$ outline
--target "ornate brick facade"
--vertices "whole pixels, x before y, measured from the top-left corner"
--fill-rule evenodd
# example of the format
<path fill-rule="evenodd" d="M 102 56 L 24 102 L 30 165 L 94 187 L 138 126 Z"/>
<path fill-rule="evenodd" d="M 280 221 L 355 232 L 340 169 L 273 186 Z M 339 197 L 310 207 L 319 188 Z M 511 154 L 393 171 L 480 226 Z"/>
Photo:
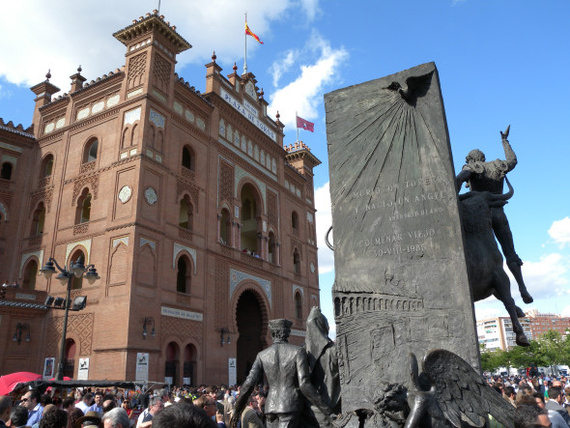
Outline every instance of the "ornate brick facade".
<path fill-rule="evenodd" d="M 312 168 L 320 163 L 305 146 L 283 149 L 283 124 L 266 116 L 267 103 L 257 88 L 254 74 L 223 76 L 215 58 L 207 65 L 206 90 L 201 94 L 174 73 L 177 54 L 191 47 L 159 14 L 154 12 L 113 34 L 126 48 L 126 66 L 85 85 L 79 70 L 72 78 L 72 91 L 60 97 L 53 97 L 59 90 L 47 80 L 31 88 L 37 96 L 32 129 L 0 123 L 0 162 L 11 164 L 11 177 L 0 179 L 0 277 L 18 282 L 21 292 L 9 294 L 10 305 L 0 302 L 0 372 L 17 367 L 40 373 L 47 358 L 57 358 L 63 323 L 63 312 L 42 307 L 46 295 L 65 297 L 65 290 L 54 277 L 48 281 L 37 273 L 50 256 L 67 267 L 80 256 L 95 266 L 101 278 L 93 284 L 76 280 L 71 296 L 87 296 L 86 308 L 70 314 L 65 355 L 76 377 L 80 359 L 89 358 L 89 378 L 136 379 L 138 356 L 149 354 L 149 380 L 172 378 L 174 383 L 228 383 L 228 359 L 237 358 L 237 368 L 246 367 L 248 359 L 269 342 L 268 319 L 286 317 L 294 321 L 295 341 L 301 342 L 305 318 L 319 291 L 316 270 L 308 267 L 317 260 L 313 226 L 304 225 L 308 217 L 314 219 Z M 30 324 L 31 340 L 19 346 L 11 340 L 15 328 L 22 323 Z M 302 317 L 296 317 L 294 290 L 303 288 Z M 25 303 L 34 303 L 38 308 L 26 312 Z M 246 373 L 238 372 L 236 381 L 242 381 Z M 254 119 L 243 114 L 245 105 Z M 299 221 L 292 225 L 293 212 Z"/>

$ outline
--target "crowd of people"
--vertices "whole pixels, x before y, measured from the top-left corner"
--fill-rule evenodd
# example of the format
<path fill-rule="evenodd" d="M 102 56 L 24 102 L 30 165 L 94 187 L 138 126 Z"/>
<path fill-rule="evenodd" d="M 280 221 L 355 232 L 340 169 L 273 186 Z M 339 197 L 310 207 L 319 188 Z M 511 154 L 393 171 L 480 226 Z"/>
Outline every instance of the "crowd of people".
<path fill-rule="evenodd" d="M 27 391 L 14 401 L 14 397 L 0 395 L 0 427 L 7 426 L 17 428 L 76 428 L 91 427 L 114 428 L 143 428 L 151 426 L 155 428 L 180 427 L 229 428 L 240 387 L 214 386 L 203 385 L 195 388 L 185 388 L 159 389 L 147 394 L 141 392 L 112 389 L 103 390 L 79 389 L 70 390 L 61 400 L 57 390 L 50 394 L 43 394 L 33 389 Z M 490 377 L 487 382 L 515 407 L 515 428 L 536 428 L 541 427 L 570 428 L 570 378 L 563 376 L 558 379 L 545 376 L 531 378 L 524 376 L 508 377 Z M 268 387 L 258 386 L 248 398 L 246 407 L 239 418 L 241 428 L 265 428 L 265 402 Z M 490 427 L 501 426 L 491 418 Z"/>
<path fill-rule="evenodd" d="M 515 428 L 538 428 L 542 426 L 556 428 L 570 428 L 570 422 L 570 378 L 563 376 L 557 378 L 541 375 L 537 377 L 520 376 L 504 377 L 495 377 L 489 378 L 489 384 L 516 408 L 514 422 Z M 492 425 L 490 426 L 499 426 L 498 424 Z"/>
<path fill-rule="evenodd" d="M 17 428 L 77 428 L 90 427 L 113 428 L 145 428 L 151 426 L 155 428 L 189 427 L 206 428 L 229 428 L 239 387 L 215 386 L 202 386 L 194 388 L 185 388 L 159 389 L 146 394 L 140 392 L 111 389 L 104 390 L 78 389 L 70 390 L 62 400 L 56 390 L 51 394 L 41 394 L 38 390 L 30 389 L 14 400 L 13 396 L 0 396 L 0 428 L 5 426 Z M 267 390 L 261 385 L 249 398 L 247 408 L 240 417 L 240 426 L 244 428 L 264 428 L 264 406 Z"/>

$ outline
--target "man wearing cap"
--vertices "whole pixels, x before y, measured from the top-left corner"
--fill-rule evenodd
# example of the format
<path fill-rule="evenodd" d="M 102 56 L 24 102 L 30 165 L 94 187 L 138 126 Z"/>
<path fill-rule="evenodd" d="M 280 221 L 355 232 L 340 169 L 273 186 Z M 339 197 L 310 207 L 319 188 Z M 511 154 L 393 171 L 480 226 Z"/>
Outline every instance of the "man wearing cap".
<path fill-rule="evenodd" d="M 236 402 L 234 415 L 231 425 L 235 426 L 256 384 L 262 380 L 265 373 L 269 386 L 265 408 L 267 428 L 292 428 L 301 426 L 300 415 L 303 405 L 302 394 L 325 414 L 326 421 L 330 423 L 330 411 L 322 401 L 320 396 L 310 382 L 307 355 L 303 349 L 288 343 L 288 338 L 291 330 L 292 322 L 285 319 L 269 320 L 269 327 L 272 333 L 273 345 L 257 354 L 256 359 L 248 376 L 241 388 L 241 392 Z"/>
<path fill-rule="evenodd" d="M 101 417 L 97 411 L 90 410 L 83 416 L 78 419 L 75 423 L 75 428 L 93 427 L 97 427 L 101 426 Z"/>

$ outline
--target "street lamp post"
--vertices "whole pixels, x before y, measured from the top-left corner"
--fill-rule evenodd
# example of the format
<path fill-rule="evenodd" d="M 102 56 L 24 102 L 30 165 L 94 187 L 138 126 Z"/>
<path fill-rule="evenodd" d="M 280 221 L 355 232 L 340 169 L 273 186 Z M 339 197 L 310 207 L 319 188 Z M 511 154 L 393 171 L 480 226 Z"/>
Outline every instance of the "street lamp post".
<path fill-rule="evenodd" d="M 73 277 L 79 278 L 83 276 L 92 284 L 96 280 L 100 278 L 93 264 L 89 264 L 86 268 L 83 263 L 83 258 L 79 257 L 69 270 L 65 265 L 63 268 L 58 264 L 56 260 L 50 257 L 49 260 L 40 271 L 49 280 L 56 271 L 55 266 L 61 272 L 57 277 L 63 285 L 67 285 L 67 294 L 65 304 L 64 322 L 60 346 L 60 350 L 57 367 L 56 380 L 63 380 L 63 362 L 65 350 L 65 346 L 69 311 L 71 304 L 70 296 L 71 292 Z"/>

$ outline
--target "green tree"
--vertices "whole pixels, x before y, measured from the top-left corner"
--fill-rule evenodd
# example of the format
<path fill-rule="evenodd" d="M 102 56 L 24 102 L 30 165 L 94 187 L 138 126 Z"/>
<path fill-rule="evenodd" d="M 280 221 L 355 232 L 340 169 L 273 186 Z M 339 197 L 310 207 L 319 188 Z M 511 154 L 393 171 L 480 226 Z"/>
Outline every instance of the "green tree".
<path fill-rule="evenodd" d="M 506 357 L 506 353 L 500 349 L 495 349 L 481 352 L 481 366 L 483 371 L 494 372 L 500 367 L 505 366 L 507 361 Z"/>

